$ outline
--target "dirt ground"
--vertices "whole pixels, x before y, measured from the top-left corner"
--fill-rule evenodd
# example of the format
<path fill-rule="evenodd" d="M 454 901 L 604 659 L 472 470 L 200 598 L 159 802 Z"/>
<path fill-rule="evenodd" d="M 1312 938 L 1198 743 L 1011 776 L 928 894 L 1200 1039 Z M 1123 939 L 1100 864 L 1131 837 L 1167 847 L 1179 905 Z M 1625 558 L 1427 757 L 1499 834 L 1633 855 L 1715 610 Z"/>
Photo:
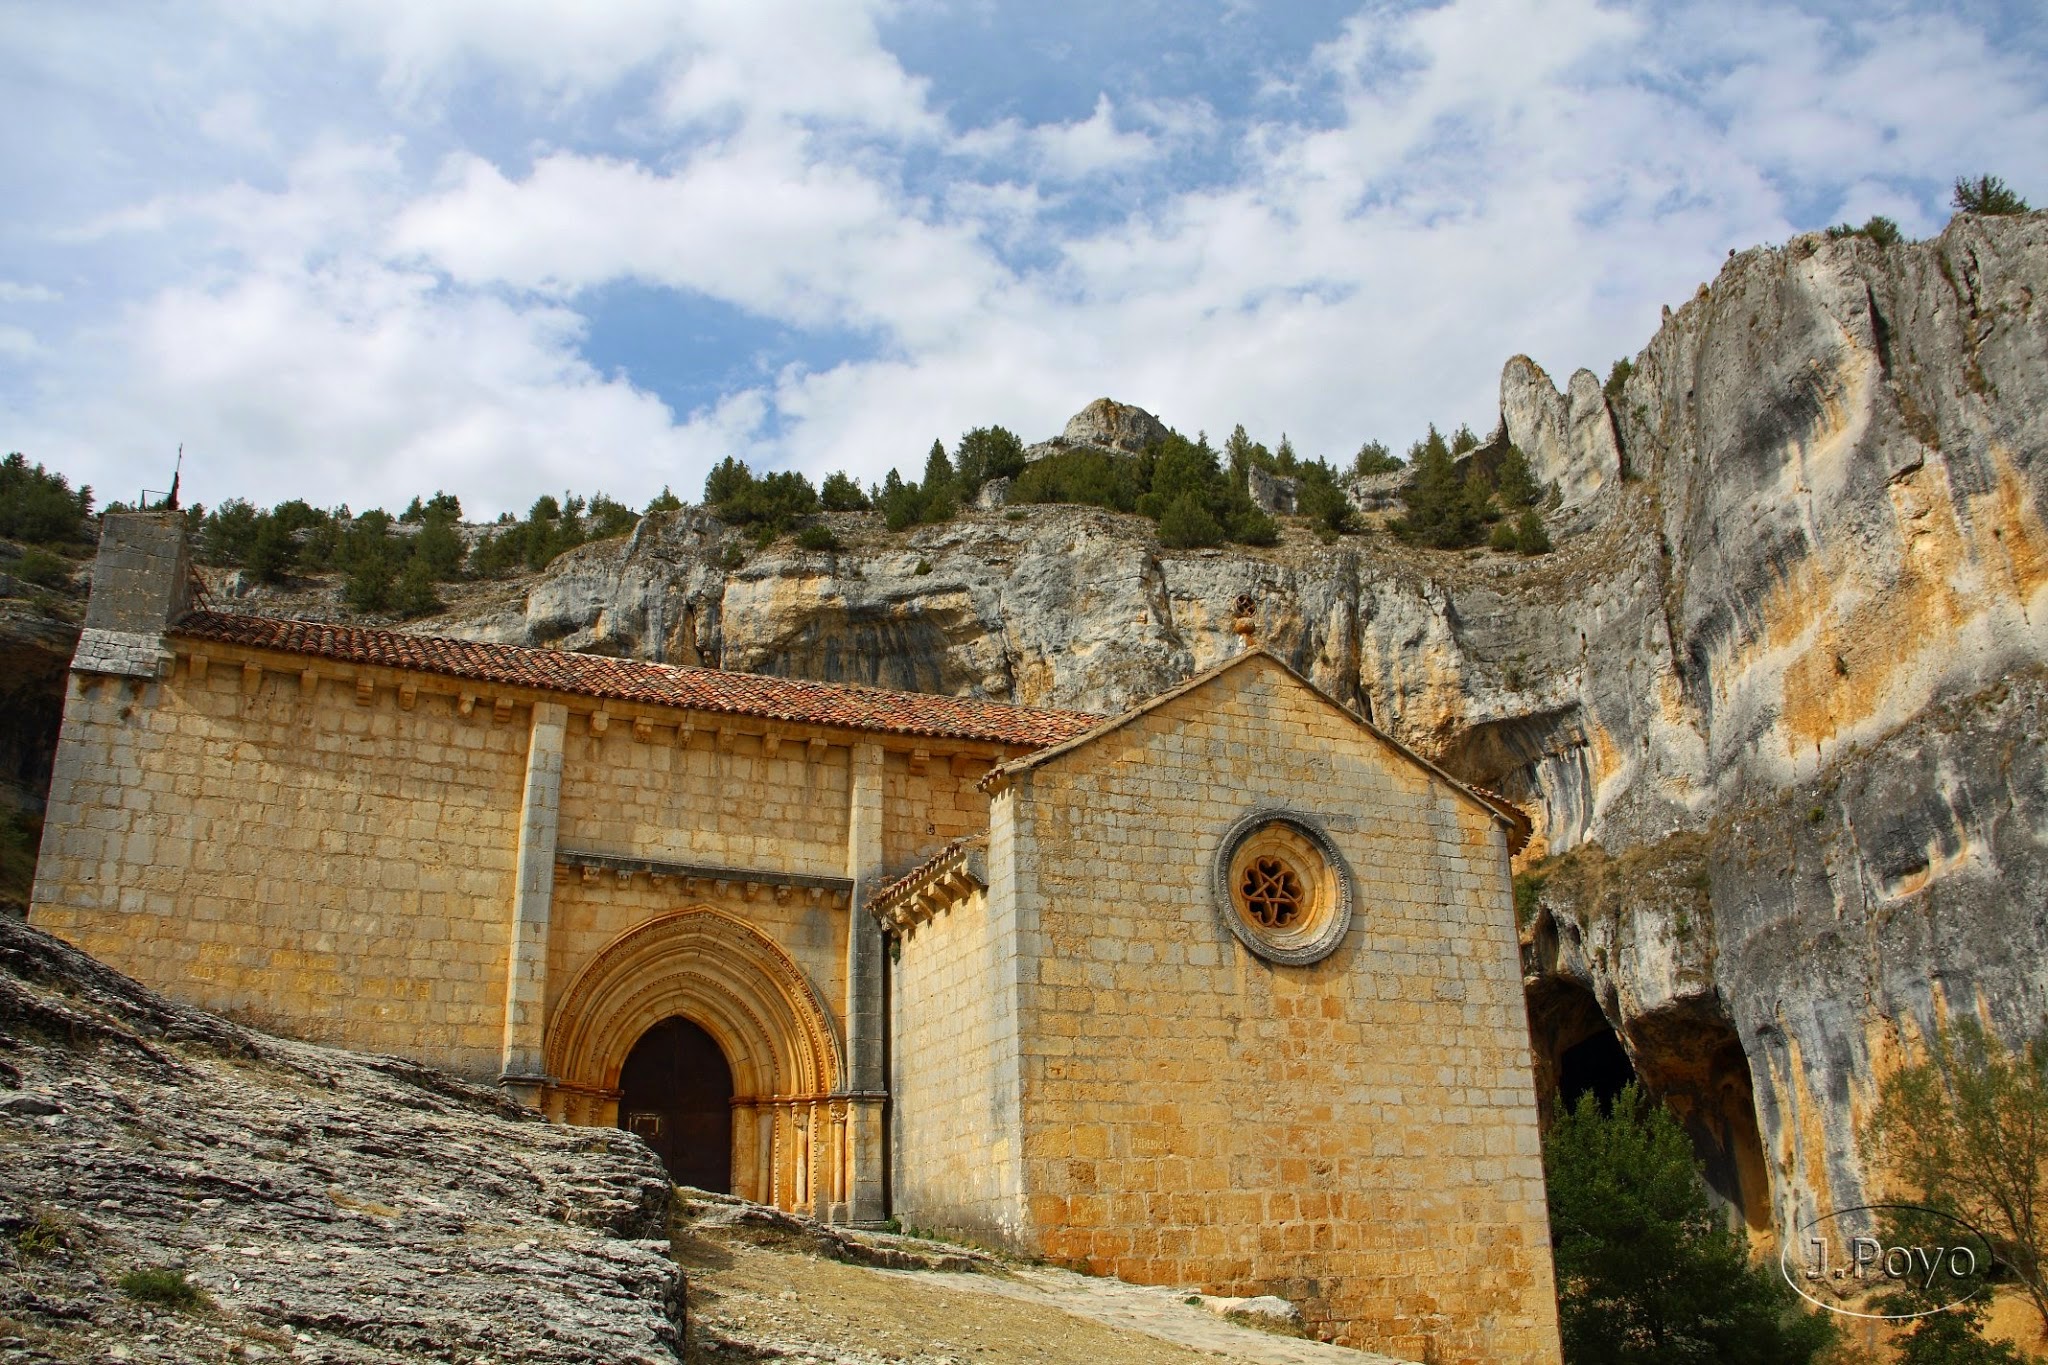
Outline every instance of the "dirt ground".
<path fill-rule="evenodd" d="M 689 1278 L 688 1362 L 697 1365 L 756 1359 L 872 1365 L 899 1362 L 910 1365 L 1210 1365 L 1218 1359 L 1268 1365 L 1366 1365 L 1388 1359 L 1239 1325 L 1185 1300 L 1187 1295 L 976 1255 L 973 1270 L 893 1269 L 845 1263 L 810 1238 L 783 1232 L 684 1223 L 673 1236 L 675 1251 Z M 880 1243 L 948 1255 L 958 1249 L 906 1239 L 873 1239 Z"/>

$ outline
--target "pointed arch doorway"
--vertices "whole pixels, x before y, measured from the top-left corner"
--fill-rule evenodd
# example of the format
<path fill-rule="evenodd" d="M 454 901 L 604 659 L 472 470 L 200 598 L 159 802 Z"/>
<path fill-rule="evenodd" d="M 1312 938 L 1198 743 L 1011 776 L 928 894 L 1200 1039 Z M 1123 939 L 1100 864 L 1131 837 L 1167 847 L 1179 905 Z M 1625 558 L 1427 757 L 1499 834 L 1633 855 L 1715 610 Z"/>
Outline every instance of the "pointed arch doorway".
<path fill-rule="evenodd" d="M 844 1071 L 843 1049 L 834 1020 L 804 973 L 781 948 L 744 922 L 710 907 L 695 907 L 661 915 L 621 934 L 584 965 L 549 1013 L 545 1046 L 550 1082 L 542 1103 L 556 1120 L 633 1129 L 632 1108 L 624 1085 L 627 1061 L 642 1040 L 672 1019 L 686 1020 L 707 1034 L 730 1070 L 728 1190 L 744 1198 L 826 1217 L 849 1199 L 857 1151 L 848 1140 L 848 1103 L 836 1094 Z"/>
<path fill-rule="evenodd" d="M 644 1138 L 661 1158 L 674 1183 L 722 1193 L 732 1192 L 732 1071 L 722 1049 L 710 1033 L 687 1018 L 672 1015 L 647 1029 L 632 1047 L 620 1071 L 619 1126 Z"/>

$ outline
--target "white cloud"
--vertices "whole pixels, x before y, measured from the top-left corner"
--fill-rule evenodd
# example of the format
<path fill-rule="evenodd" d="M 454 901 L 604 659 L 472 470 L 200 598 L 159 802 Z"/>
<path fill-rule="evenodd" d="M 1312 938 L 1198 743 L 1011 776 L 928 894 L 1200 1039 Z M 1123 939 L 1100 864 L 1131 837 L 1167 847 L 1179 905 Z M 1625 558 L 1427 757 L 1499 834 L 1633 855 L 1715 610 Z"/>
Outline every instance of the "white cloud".
<path fill-rule="evenodd" d="M 463 283 L 567 293 L 617 279 L 633 279 L 700 293 L 769 317 L 806 326 L 881 327 L 904 341 L 934 341 L 967 323 L 981 300 L 1001 283 L 995 268 L 974 245 L 972 230 L 929 224 L 886 186 L 850 167 L 814 159 L 802 134 L 780 134 L 721 143 L 669 176 L 617 159 L 558 154 L 540 160 L 526 179 L 515 183 L 480 158 L 464 158 L 449 168 L 449 189 L 413 205 L 398 219 L 391 239 L 396 250 L 419 255 Z"/>
<path fill-rule="evenodd" d="M 1054 174 L 1070 178 L 1080 178 L 1142 164 L 1152 158 L 1157 150 L 1151 137 L 1141 132 L 1118 130 L 1109 96 L 1100 95 L 1089 119 L 1037 129 L 1034 135 L 1043 164 Z"/>
<path fill-rule="evenodd" d="M 194 496 L 394 503 L 439 485 L 474 509 L 523 508 L 538 491 L 571 485 L 641 499 L 664 483 L 691 493 L 719 455 L 876 476 L 969 426 L 998 421 L 1036 439 L 1102 393 L 1147 406 L 1184 430 L 1289 432 L 1304 452 L 1343 456 L 1369 436 L 1401 445 L 1429 421 L 1486 423 L 1501 360 L 1528 350 L 1557 375 L 1634 350 L 1730 249 L 1873 211 L 1931 231 L 1953 174 L 1994 170 L 2041 198 L 2048 176 L 2042 54 L 1999 44 L 1951 15 L 1894 11 L 1844 24 L 1778 5 L 1662 11 L 1570 0 L 1452 0 L 1425 10 L 1362 10 L 1250 106 L 1132 81 L 1105 57 L 1088 117 L 1038 121 L 1013 107 L 978 127 L 951 122 L 943 82 L 975 71 L 911 73 L 882 42 L 887 5 L 360 0 L 225 7 L 214 29 L 8 26 L 37 72 L 73 94 L 54 109 L 71 164 L 123 168 L 41 233 L 0 302 L 48 309 L 0 338 L 21 379 L 0 391 L 10 443 L 109 489 L 146 481 L 180 438 L 189 444 Z M 585 359 L 592 291 L 627 280 L 714 301 L 853 352 L 810 369 L 774 352 L 696 412 L 675 413 L 627 371 L 602 374 Z M 159 142 L 153 99 L 203 139 Z M 1204 162 L 1199 186 L 1173 182 L 1193 153 Z"/>
<path fill-rule="evenodd" d="M 276 137 L 267 119 L 263 103 L 255 93 L 245 90 L 224 93 L 199 115 L 197 126 L 206 136 L 231 147 L 267 153 L 276 149 Z"/>
<path fill-rule="evenodd" d="M 744 402 L 679 426 L 666 406 L 622 380 L 598 375 L 576 352 L 582 321 L 567 310 L 445 292 L 430 275 L 358 263 L 300 272 L 248 275 L 221 289 L 168 289 L 97 338 L 60 379 L 69 393 L 93 392 L 96 373 L 115 377 L 87 409 L 71 414 L 60 428 L 30 429 L 40 453 L 101 486 L 123 486 L 179 441 L 188 449 L 187 486 L 200 501 L 239 495 L 266 502 L 298 495 L 324 503 L 391 504 L 430 486 L 456 490 L 476 512 L 524 506 L 537 489 L 601 485 L 640 500 L 743 441 L 759 412 Z"/>

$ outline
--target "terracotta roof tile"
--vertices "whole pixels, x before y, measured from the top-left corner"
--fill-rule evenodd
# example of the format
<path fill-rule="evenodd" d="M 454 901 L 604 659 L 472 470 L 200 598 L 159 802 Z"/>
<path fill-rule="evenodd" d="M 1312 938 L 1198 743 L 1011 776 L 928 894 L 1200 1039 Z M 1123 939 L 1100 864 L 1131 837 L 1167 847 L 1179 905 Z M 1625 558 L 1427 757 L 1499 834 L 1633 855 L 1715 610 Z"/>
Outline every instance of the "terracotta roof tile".
<path fill-rule="evenodd" d="M 1086 713 L 1018 707 L 984 701 L 637 661 L 561 651 L 467 641 L 347 625 L 198 611 L 189 614 L 172 629 L 174 635 L 356 663 L 403 668 L 475 681 L 692 710 L 936 738 L 972 739 L 1038 748 L 1066 741 L 1097 724 L 1100 718 Z"/>

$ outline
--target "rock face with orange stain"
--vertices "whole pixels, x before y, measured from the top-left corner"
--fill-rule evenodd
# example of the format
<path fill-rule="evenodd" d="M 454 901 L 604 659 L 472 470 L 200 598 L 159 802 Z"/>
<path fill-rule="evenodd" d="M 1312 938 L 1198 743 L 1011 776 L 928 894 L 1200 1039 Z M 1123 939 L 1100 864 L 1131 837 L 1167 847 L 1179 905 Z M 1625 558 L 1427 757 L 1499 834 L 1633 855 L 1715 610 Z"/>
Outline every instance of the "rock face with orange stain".
<path fill-rule="evenodd" d="M 833 514 L 840 550 L 742 549 L 743 535 L 695 509 L 647 520 L 632 537 L 573 551 L 502 609 L 423 627 L 484 638 L 1103 711 L 1163 690 L 1238 650 L 1233 606 L 1250 597 L 1257 641 L 1401 739 L 1530 810 L 1543 889 L 1528 898 L 1531 1019 L 1551 1084 L 1569 1084 L 1573 1049 L 1617 1037 L 1638 1071 L 1682 1109 L 1718 1186 L 1764 1240 L 1823 1209 L 1878 1193 L 1855 1136 L 1881 1067 L 1950 1010 L 1972 1011 L 2016 1035 L 2048 1009 L 2048 787 L 2041 742 L 2048 645 L 2048 213 L 1957 220 L 1936 240 L 1895 246 L 1811 236 L 1741 254 L 1663 323 L 1612 402 L 1587 370 L 1558 390 L 1533 361 L 1517 357 L 1502 376 L 1502 423 L 1560 495 L 1546 517 L 1557 551 L 1544 557 L 1412 550 L 1380 531 L 1322 546 L 1299 524 L 1273 549 L 1164 550 L 1146 520 L 1075 507 L 1011 508 L 888 536 L 871 514 Z"/>

